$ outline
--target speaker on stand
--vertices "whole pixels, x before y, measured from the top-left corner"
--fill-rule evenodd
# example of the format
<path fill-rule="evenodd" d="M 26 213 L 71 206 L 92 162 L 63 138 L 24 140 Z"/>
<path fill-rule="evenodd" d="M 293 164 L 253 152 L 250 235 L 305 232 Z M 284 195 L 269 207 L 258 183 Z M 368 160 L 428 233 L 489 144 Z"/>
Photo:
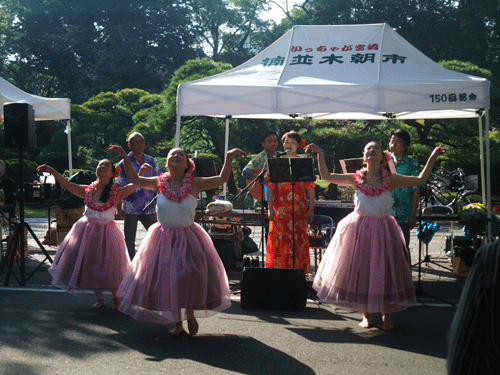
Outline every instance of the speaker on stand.
<path fill-rule="evenodd" d="M 24 190 L 23 169 L 24 165 L 23 154 L 23 147 L 32 147 L 35 143 L 35 120 L 33 107 L 27 103 L 6 103 L 4 106 L 4 129 L 5 147 L 15 147 L 19 148 L 19 166 L 20 170 L 19 175 L 20 186 L 19 205 L 19 221 L 14 231 L 13 238 L 8 247 L 5 256 L 0 265 L 0 275 L 7 262 L 9 263 L 8 271 L 5 283 L 6 287 L 8 285 L 15 257 L 16 246 L 20 252 L 20 285 L 24 286 L 29 279 L 41 266 L 48 259 L 52 264 L 52 259 L 35 234 L 29 224 L 24 221 Z M 45 256 L 44 259 L 26 279 L 25 246 L 25 227 L 35 240 Z"/>
<path fill-rule="evenodd" d="M 4 106 L 4 129 L 5 147 L 31 147 L 35 146 L 36 134 L 35 130 L 36 130 L 34 114 L 34 109 L 29 103 L 6 103 Z"/>

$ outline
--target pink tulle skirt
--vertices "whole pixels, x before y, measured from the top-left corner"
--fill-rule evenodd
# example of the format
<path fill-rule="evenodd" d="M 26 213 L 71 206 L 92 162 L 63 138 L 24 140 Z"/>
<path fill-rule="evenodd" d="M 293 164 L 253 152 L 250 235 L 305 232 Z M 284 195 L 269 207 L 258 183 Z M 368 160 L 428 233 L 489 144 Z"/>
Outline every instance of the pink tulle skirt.
<path fill-rule="evenodd" d="M 138 320 L 167 324 L 174 323 L 196 317 L 208 317 L 231 306 L 230 294 L 227 276 L 221 260 L 208 234 L 196 223 L 186 227 L 168 227 L 157 223 L 149 228 L 148 233 L 144 239 L 127 272 L 118 291 L 118 295 L 122 297 L 122 303 L 119 310 Z"/>
<path fill-rule="evenodd" d="M 368 313 L 383 312 L 388 313 L 403 310 L 415 304 L 416 300 L 408 254 L 405 246 L 404 237 L 396 221 L 392 216 L 378 217 L 361 216 L 357 213 L 353 212 L 339 222 L 334 236 L 328 247 L 316 274 L 313 284 L 319 298 L 324 301 L 339 307 Z"/>
<path fill-rule="evenodd" d="M 75 223 L 62 242 L 57 251 L 49 271 L 53 278 L 52 285 L 61 288 L 74 295 L 87 295 L 91 297 L 95 297 L 94 291 L 101 290 L 106 295 L 114 295 L 120 284 L 130 262 L 123 234 L 114 220 L 106 223 L 93 221 L 84 216 Z"/>

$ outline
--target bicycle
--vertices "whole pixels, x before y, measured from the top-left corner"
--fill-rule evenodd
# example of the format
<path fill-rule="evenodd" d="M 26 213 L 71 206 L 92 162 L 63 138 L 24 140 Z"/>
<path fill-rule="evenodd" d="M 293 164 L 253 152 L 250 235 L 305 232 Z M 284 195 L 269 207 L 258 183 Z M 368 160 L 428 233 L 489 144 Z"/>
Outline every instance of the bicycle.
<path fill-rule="evenodd" d="M 451 208 L 454 213 L 460 213 L 463 207 L 472 203 L 483 203 L 482 196 L 475 185 L 471 190 L 468 184 L 468 179 L 461 167 L 457 169 L 446 174 L 441 171 L 438 173 L 432 173 L 426 185 L 421 192 L 421 207 L 434 206 L 443 206 Z"/>

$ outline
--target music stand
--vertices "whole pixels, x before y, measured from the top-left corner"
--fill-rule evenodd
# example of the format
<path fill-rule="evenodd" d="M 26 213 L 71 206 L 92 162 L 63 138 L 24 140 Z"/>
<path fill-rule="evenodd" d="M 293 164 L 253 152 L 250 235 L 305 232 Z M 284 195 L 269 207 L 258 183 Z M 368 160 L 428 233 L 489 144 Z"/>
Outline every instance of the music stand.
<path fill-rule="evenodd" d="M 216 176 L 217 174 L 217 170 L 214 159 L 208 158 L 193 158 L 193 160 L 195 164 L 195 169 L 193 173 L 194 178 L 195 177 L 207 177 Z"/>
<path fill-rule="evenodd" d="M 210 177 L 218 175 L 216 165 L 214 159 L 210 158 L 193 158 L 195 165 L 195 169 L 193 173 L 193 177 Z M 211 189 L 200 193 L 200 197 L 201 208 L 205 208 L 206 204 L 206 201 L 203 205 L 203 192 L 206 196 L 206 200 L 207 202 L 211 201 L 215 193 L 215 189 Z"/>
<path fill-rule="evenodd" d="M 295 268 L 295 229 L 294 188 L 296 182 L 315 181 L 314 168 L 314 158 L 297 158 L 293 157 L 291 158 L 274 158 L 268 159 L 269 176 L 270 182 L 277 183 L 290 182 L 292 185 L 292 256 L 293 268 Z"/>
<path fill-rule="evenodd" d="M 305 158 L 293 157 L 291 158 L 272 158 L 268 159 L 269 176 L 270 182 L 276 183 L 285 182 L 296 182 L 315 181 L 316 179 L 314 173 L 314 158 Z"/>

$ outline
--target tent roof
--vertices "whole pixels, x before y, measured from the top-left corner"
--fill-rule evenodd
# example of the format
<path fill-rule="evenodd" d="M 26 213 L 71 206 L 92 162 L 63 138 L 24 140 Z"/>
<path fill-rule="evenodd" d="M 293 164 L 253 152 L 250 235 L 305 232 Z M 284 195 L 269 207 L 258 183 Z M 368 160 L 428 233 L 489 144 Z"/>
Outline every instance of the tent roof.
<path fill-rule="evenodd" d="M 381 24 L 318 26 L 295 26 L 269 47 L 242 65 L 217 75 L 179 85 L 177 95 L 177 112 L 179 116 L 207 115 L 212 116 L 232 116 L 236 118 L 254 118 L 287 119 L 291 117 L 325 119 L 382 119 L 393 117 L 400 119 L 457 118 L 477 117 L 481 110 L 489 108 L 490 102 L 489 92 L 490 82 L 486 79 L 445 69 L 424 55 L 395 32 L 389 25 Z"/>
<path fill-rule="evenodd" d="M 5 103 L 13 102 L 26 103 L 33 105 L 36 121 L 49 120 L 62 120 L 71 119 L 71 112 L 70 99 L 64 98 L 46 98 L 26 93 L 2 78 L 0 78 L 0 118 L 3 119 L 3 107 Z"/>

